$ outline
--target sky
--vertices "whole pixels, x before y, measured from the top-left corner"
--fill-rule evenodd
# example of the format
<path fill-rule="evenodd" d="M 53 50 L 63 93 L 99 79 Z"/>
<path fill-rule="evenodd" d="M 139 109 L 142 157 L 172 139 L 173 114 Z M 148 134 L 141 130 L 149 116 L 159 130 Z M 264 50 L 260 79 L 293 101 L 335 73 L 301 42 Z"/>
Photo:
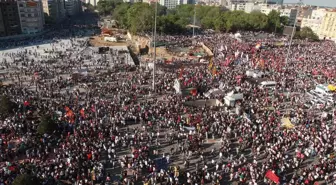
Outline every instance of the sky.
<path fill-rule="evenodd" d="M 313 5 L 321 6 L 336 7 L 336 0 L 303 0 L 303 2 L 304 4 Z M 297 0 L 284 0 L 284 3 L 296 3 L 299 1 Z"/>

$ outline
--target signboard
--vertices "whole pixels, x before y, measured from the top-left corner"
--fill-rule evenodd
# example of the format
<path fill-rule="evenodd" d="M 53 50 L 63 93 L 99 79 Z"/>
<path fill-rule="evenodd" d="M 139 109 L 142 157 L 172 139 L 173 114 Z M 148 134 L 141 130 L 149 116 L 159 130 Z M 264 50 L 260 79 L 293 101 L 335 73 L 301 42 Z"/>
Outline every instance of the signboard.
<path fill-rule="evenodd" d="M 294 27 L 290 26 L 285 26 L 283 31 L 283 35 L 291 36 L 293 31 Z"/>
<path fill-rule="evenodd" d="M 37 7 L 37 2 L 31 1 L 27 1 L 26 4 L 27 7 Z"/>

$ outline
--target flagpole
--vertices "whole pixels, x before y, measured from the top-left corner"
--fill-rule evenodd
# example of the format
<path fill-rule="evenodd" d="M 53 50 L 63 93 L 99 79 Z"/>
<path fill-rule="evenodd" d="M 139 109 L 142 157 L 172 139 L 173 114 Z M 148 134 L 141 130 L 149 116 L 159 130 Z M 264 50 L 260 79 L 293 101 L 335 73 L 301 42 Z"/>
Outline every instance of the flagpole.
<path fill-rule="evenodd" d="M 153 43 L 154 49 L 153 64 L 153 82 L 152 86 L 153 90 L 153 94 L 155 91 L 155 69 L 156 53 L 156 33 L 157 17 L 157 8 L 158 0 L 156 0 L 155 5 L 154 26 L 154 34 L 153 38 L 154 42 Z"/>

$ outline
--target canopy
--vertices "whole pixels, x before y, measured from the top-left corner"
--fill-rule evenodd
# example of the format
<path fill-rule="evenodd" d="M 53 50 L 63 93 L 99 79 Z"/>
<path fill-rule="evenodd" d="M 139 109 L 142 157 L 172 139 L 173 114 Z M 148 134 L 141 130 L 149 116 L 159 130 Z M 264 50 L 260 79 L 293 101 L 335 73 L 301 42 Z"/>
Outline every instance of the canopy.
<path fill-rule="evenodd" d="M 286 129 L 291 129 L 295 127 L 291 122 L 289 119 L 290 118 L 282 118 L 281 121 L 281 127 L 288 128 Z"/>

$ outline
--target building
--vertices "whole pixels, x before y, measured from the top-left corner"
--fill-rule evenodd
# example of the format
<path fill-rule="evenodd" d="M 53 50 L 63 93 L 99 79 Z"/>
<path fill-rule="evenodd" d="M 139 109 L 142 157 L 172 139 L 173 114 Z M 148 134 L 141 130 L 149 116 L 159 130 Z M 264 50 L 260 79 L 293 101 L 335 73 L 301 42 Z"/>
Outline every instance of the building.
<path fill-rule="evenodd" d="M 195 4 L 195 0 L 159 0 L 159 4 L 163 6 L 167 7 L 167 9 L 172 9 L 176 8 L 176 6 L 184 4 Z"/>
<path fill-rule="evenodd" d="M 2 37 L 6 36 L 6 32 L 4 22 L 2 15 L 2 12 L 0 7 L 0 37 Z"/>
<path fill-rule="evenodd" d="M 123 0 L 124 2 L 133 3 L 142 3 L 140 2 L 147 3 L 151 3 L 147 0 Z M 153 2 L 155 2 L 154 0 Z"/>
<path fill-rule="evenodd" d="M 336 39 L 336 10 L 329 10 L 331 11 L 326 11 L 325 15 L 322 21 L 320 32 L 320 36 L 329 39 Z"/>
<path fill-rule="evenodd" d="M 195 0 L 179 0 L 179 4 L 177 5 L 190 4 L 195 4 Z"/>
<path fill-rule="evenodd" d="M 83 3 L 89 4 L 93 6 L 97 6 L 98 0 L 84 0 Z"/>
<path fill-rule="evenodd" d="M 82 8 L 81 1 L 79 0 L 65 0 L 65 5 L 66 13 L 68 16 L 72 16 L 76 15 L 81 12 Z"/>
<path fill-rule="evenodd" d="M 283 4 L 283 0 L 265 0 L 265 3 L 270 4 L 284 5 Z"/>
<path fill-rule="evenodd" d="M 303 27 L 307 27 L 311 28 L 313 32 L 320 36 L 320 30 L 322 23 L 324 17 L 326 13 L 326 9 L 316 9 L 318 10 L 313 10 L 311 14 L 307 17 L 303 18 L 301 24 L 301 28 Z"/>
<path fill-rule="evenodd" d="M 66 15 L 65 4 L 64 5 L 64 0 L 42 0 L 43 8 L 44 13 L 45 13 L 52 22 L 56 22 L 56 23 L 61 21 L 65 19 Z"/>
<path fill-rule="evenodd" d="M 159 3 L 161 5 L 167 7 L 167 9 L 172 9 L 176 8 L 177 5 L 179 5 L 180 0 L 160 0 Z"/>
<path fill-rule="evenodd" d="M 228 0 L 220 0 L 219 3 L 220 6 L 227 7 L 228 5 Z"/>
<path fill-rule="evenodd" d="M 43 30 L 44 22 L 44 17 L 43 8 L 41 0 L 20 0 L 22 1 L 17 1 L 19 12 L 20 21 L 21 27 L 21 32 L 24 34 L 32 34 L 37 33 Z"/>
<path fill-rule="evenodd" d="M 297 25 L 302 27 L 301 25 L 303 18 L 306 18 L 312 14 L 312 11 L 316 8 L 309 6 L 301 6 L 299 9 L 297 20 Z"/>
<path fill-rule="evenodd" d="M 296 20 L 298 12 L 298 10 L 294 8 L 283 8 L 285 9 L 280 9 L 279 12 L 280 12 L 280 16 L 285 16 L 289 18 L 288 21 L 288 25 L 290 26 L 294 26 L 294 24 Z"/>
<path fill-rule="evenodd" d="M 237 10 L 241 11 L 245 11 L 247 13 L 251 13 L 253 11 L 260 11 L 261 7 L 253 3 L 248 2 L 246 3 L 239 3 L 231 4 L 231 7 L 229 9 L 232 11 Z"/>
<path fill-rule="evenodd" d="M 21 33 L 21 28 L 19 14 L 17 2 L 13 0 L 0 0 L 0 37 L 7 36 L 17 35 Z"/>
<path fill-rule="evenodd" d="M 264 5 L 259 5 L 261 6 L 260 11 L 263 13 L 267 15 L 272 11 L 276 11 L 280 13 L 280 16 L 285 16 L 289 18 L 289 26 L 293 26 L 296 20 L 297 14 L 298 14 L 298 10 L 295 8 L 284 8 L 280 5 L 270 5 L 262 4 Z"/>

